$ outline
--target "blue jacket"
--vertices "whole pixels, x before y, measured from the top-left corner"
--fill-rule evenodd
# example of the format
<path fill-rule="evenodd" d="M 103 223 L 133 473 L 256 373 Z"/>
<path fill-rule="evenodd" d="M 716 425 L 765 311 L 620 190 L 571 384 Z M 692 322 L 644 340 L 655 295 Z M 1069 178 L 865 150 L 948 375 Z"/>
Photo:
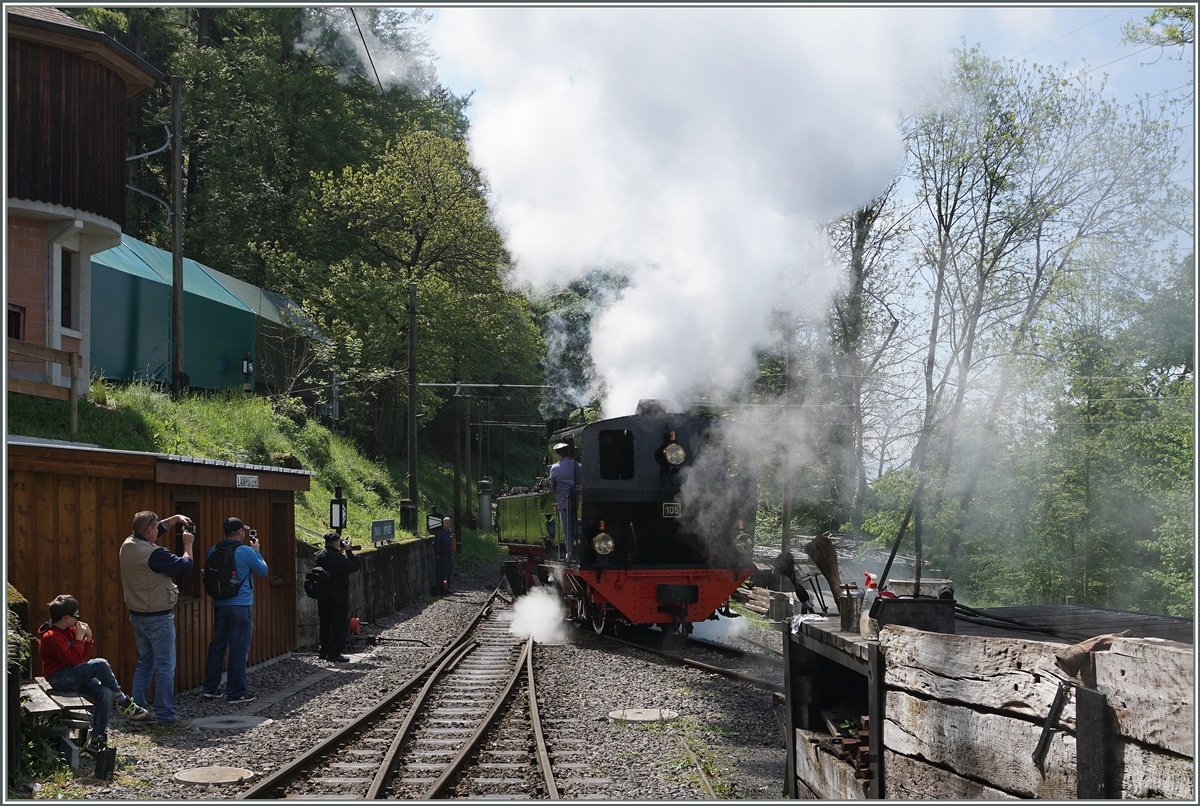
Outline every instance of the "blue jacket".
<path fill-rule="evenodd" d="M 557 505 L 560 510 L 570 508 L 569 496 L 575 491 L 577 481 L 581 481 L 582 466 L 571 457 L 562 457 L 552 466 L 549 474 L 551 487 L 556 494 Z"/>
<path fill-rule="evenodd" d="M 265 577 L 268 572 L 267 564 L 260 554 L 249 546 L 236 539 L 226 539 L 222 543 L 237 545 L 234 554 L 238 579 L 242 584 L 237 594 L 230 599 L 220 600 L 213 600 L 214 606 L 245 606 L 253 604 L 253 579 L 249 578 L 251 573 L 259 577 Z M 217 546 L 213 546 L 207 551 L 206 560 L 212 553 Z"/>

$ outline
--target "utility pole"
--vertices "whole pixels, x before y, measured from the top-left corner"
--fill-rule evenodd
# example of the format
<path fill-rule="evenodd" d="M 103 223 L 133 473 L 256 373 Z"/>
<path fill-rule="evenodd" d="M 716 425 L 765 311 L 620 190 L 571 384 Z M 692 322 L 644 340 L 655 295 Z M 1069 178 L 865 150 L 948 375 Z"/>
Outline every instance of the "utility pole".
<path fill-rule="evenodd" d="M 784 436 L 782 471 L 782 525 L 781 552 L 784 556 L 790 551 L 791 533 L 790 459 L 791 437 L 790 428 L 786 428 Z M 793 350 L 794 332 L 792 311 L 787 312 L 785 378 L 785 422 L 790 426 L 793 383 Z"/>
<path fill-rule="evenodd" d="M 184 308 L 183 245 L 183 186 L 181 76 L 171 76 L 172 98 L 172 176 L 173 196 L 172 219 L 173 228 L 172 237 L 172 358 L 173 374 L 171 388 L 177 394 L 183 391 L 190 383 L 185 371 L 184 354 Z"/>
<path fill-rule="evenodd" d="M 471 399 L 468 395 L 463 398 L 463 438 L 465 486 L 465 516 L 468 523 L 472 520 L 475 511 L 473 489 L 473 474 L 471 426 L 470 420 L 471 408 Z"/>
<path fill-rule="evenodd" d="M 416 413 L 417 403 L 416 352 L 416 299 L 417 283 L 409 282 L 409 317 L 408 334 L 409 338 L 408 351 L 408 409 L 407 413 L 408 497 L 414 507 L 418 507 Z"/>
<path fill-rule="evenodd" d="M 461 545 L 462 534 L 461 529 L 462 522 L 461 501 L 462 436 L 461 431 L 462 419 L 461 415 L 463 399 L 461 395 L 456 395 L 454 399 L 455 409 L 454 460 L 453 477 L 453 523 L 455 535 L 459 538 L 458 545 Z"/>

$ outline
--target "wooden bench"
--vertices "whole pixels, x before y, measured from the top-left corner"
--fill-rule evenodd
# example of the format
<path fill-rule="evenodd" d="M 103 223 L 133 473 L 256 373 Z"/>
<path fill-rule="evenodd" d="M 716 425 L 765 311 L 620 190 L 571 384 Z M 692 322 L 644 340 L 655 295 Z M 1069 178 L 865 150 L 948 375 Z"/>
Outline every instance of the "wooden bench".
<path fill-rule="evenodd" d="M 87 740 L 87 735 L 91 725 L 94 705 L 77 691 L 71 690 L 64 691 L 53 689 L 45 678 L 39 676 L 32 681 L 22 683 L 21 692 L 22 709 L 33 715 L 41 715 L 55 719 L 58 725 L 66 728 L 68 733 L 77 732 L 77 743 L 82 746 Z"/>

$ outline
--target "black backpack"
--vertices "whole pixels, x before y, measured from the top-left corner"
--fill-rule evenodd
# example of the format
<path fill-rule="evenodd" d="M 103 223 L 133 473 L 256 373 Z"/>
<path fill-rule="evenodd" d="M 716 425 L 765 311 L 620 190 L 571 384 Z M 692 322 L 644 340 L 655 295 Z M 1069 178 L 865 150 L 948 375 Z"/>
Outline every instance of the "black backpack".
<path fill-rule="evenodd" d="M 331 574 L 323 567 L 318 565 L 308 572 L 304 581 L 304 589 L 306 594 L 311 598 L 319 600 L 326 597 L 330 592 L 332 580 Z"/>
<path fill-rule="evenodd" d="M 214 599 L 223 600 L 232 598 L 239 592 L 241 585 L 237 578 L 237 570 L 235 558 L 236 545 L 222 542 L 208 555 L 202 573 L 203 584 L 206 592 Z"/>

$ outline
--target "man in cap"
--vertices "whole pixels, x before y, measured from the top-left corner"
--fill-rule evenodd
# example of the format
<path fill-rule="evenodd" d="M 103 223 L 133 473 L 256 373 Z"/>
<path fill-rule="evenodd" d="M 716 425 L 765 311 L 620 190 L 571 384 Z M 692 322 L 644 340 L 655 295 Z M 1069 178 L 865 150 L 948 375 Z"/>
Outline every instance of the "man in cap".
<path fill-rule="evenodd" d="M 360 566 L 359 559 L 352 554 L 353 547 L 336 532 L 329 532 L 324 535 L 325 548 L 316 554 L 314 565 L 324 568 L 331 576 L 323 597 L 318 600 L 319 630 L 319 658 L 333 662 L 349 662 L 349 658 L 341 654 L 347 642 L 349 629 L 349 574 L 358 571 Z"/>
<path fill-rule="evenodd" d="M 186 530 L 182 537 L 183 557 L 176 556 L 165 547 L 157 545 L 159 538 L 176 524 L 191 524 L 191 519 L 178 514 L 160 521 L 154 511 L 137 512 L 133 520 L 133 532 L 120 546 L 119 561 L 125 601 L 129 609 L 138 655 L 130 694 L 140 707 L 149 707 L 148 690 L 152 677 L 155 683 L 154 715 L 160 725 L 185 727 L 191 724 L 188 720 L 177 719 L 174 706 L 174 689 L 176 658 L 176 634 L 173 609 L 178 599 L 178 589 L 172 579 L 188 575 L 193 569 L 192 547 L 195 533 Z"/>
<path fill-rule="evenodd" d="M 442 521 L 440 528 L 434 532 L 433 540 L 435 556 L 436 573 L 439 583 L 439 592 L 444 595 L 449 593 L 449 584 L 452 577 L 453 563 L 453 555 L 456 547 L 454 534 L 451 529 L 452 519 L 446 516 Z"/>
<path fill-rule="evenodd" d="M 550 473 L 550 484 L 556 495 L 557 508 L 566 550 L 566 562 L 575 562 L 574 542 L 575 538 L 577 503 L 577 494 L 581 480 L 581 466 L 573 457 L 572 446 L 564 442 L 555 445 L 553 449 L 558 457 L 558 461 L 552 466 Z"/>
<path fill-rule="evenodd" d="M 206 560 L 221 546 L 232 548 L 236 570 L 238 590 L 230 599 L 213 599 L 213 637 L 208 650 L 206 673 L 202 695 L 210 700 L 218 697 L 222 670 L 228 652 L 226 698 L 229 703 L 241 704 L 253 701 L 256 697 L 248 692 L 246 668 L 253 627 L 253 581 L 251 574 L 264 578 L 268 572 L 267 564 L 262 557 L 256 531 L 247 528 L 241 520 L 230 516 L 223 524 L 225 539 L 208 550 Z M 244 544 L 249 537 L 249 545 Z"/>

